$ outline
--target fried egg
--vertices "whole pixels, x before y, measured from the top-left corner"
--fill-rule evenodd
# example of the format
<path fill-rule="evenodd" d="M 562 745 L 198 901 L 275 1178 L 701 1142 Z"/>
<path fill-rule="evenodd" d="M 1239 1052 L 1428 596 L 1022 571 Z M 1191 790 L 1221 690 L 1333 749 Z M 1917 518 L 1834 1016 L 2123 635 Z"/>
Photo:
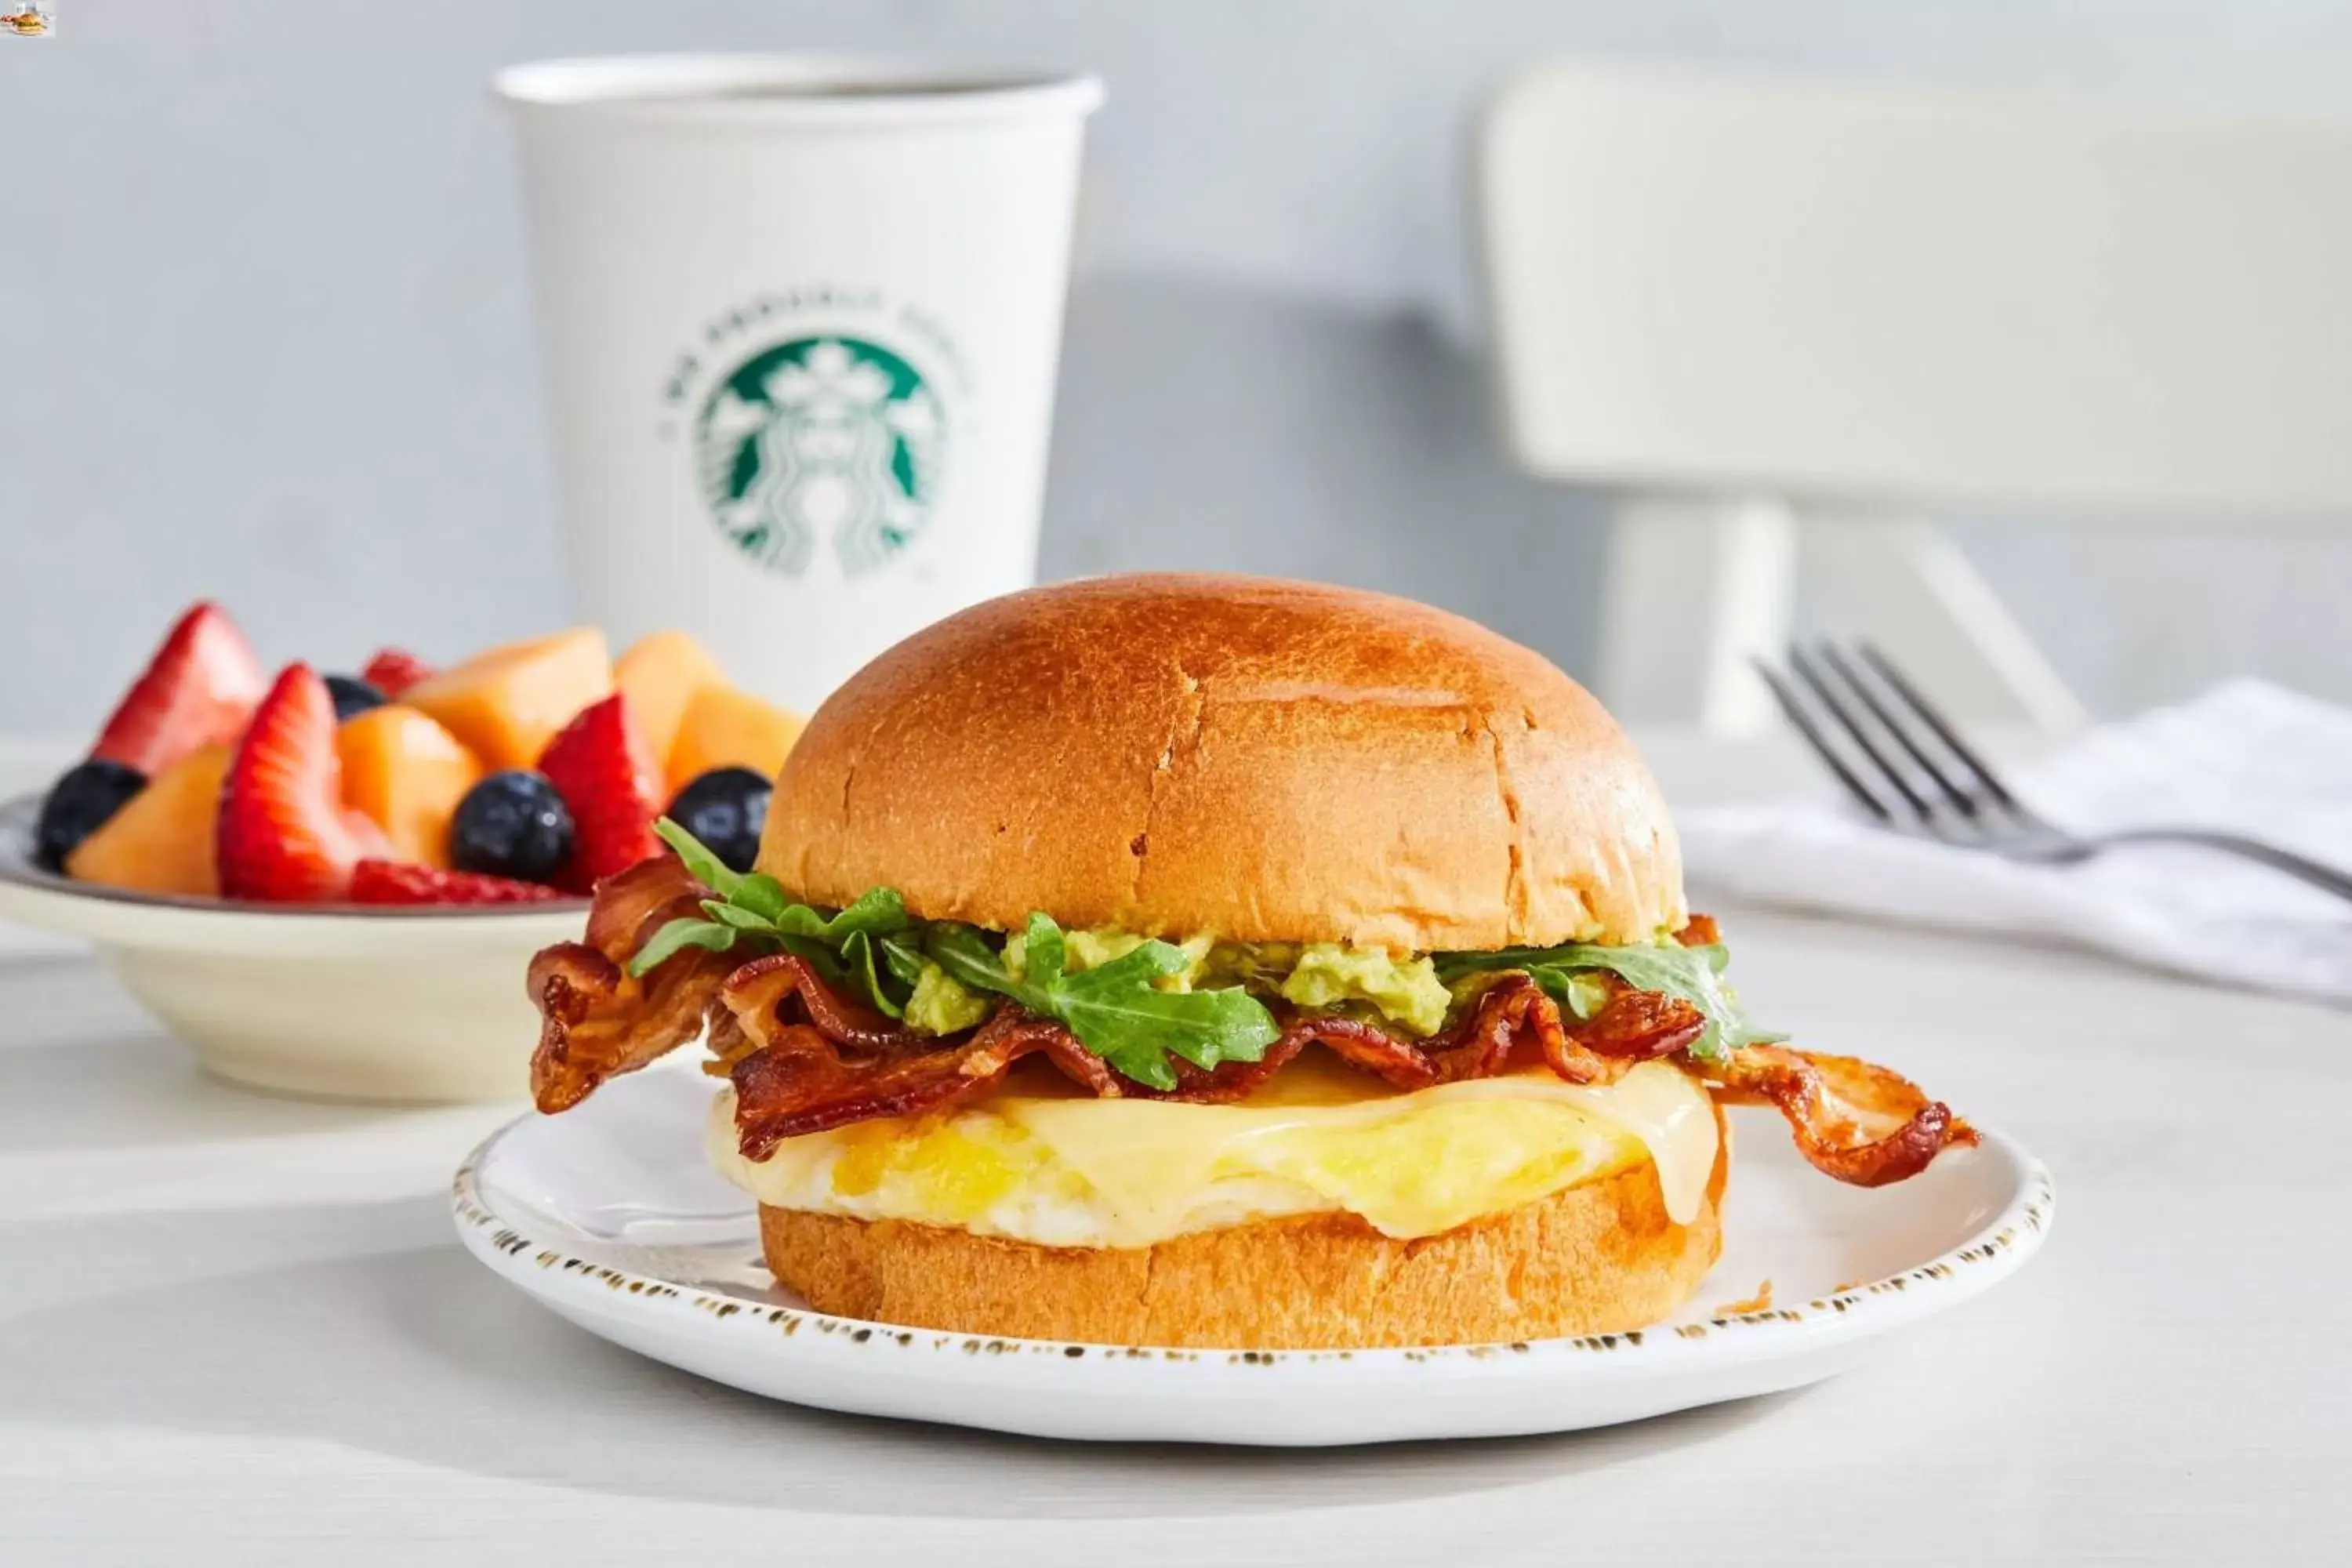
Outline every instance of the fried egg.
<path fill-rule="evenodd" d="M 908 1221 L 1055 1247 L 1137 1247 L 1181 1235 L 1297 1215 L 1351 1213 L 1391 1237 L 1428 1237 L 1648 1162 L 1655 1164 L 1667 1213 L 1679 1223 L 1695 1217 L 1717 1154 L 1718 1129 L 1706 1089 L 1672 1064 L 1641 1063 L 1612 1086 L 1572 1086 L 1542 1068 L 1403 1093 L 1325 1058 L 1294 1062 L 1247 1103 L 1225 1106 L 1088 1098 L 1036 1064 L 1025 1064 L 996 1094 L 943 1112 L 869 1121 L 787 1140 L 766 1160 L 748 1161 L 737 1148 L 731 1089 L 716 1097 L 709 1148 L 719 1172 L 766 1205 L 869 1219 Z"/>

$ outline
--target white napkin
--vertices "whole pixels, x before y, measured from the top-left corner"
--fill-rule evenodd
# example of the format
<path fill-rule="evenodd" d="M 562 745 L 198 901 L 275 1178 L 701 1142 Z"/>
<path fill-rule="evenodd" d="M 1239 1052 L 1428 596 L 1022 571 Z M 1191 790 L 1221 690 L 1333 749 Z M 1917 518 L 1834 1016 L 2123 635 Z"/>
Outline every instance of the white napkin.
<path fill-rule="evenodd" d="M 1857 808 L 1789 805 L 1696 810 L 1679 815 L 1690 881 L 1759 902 L 2071 942 L 2202 978 L 2352 1005 L 2352 903 L 2231 855 L 2195 847 L 2123 846 L 2073 868 L 2028 866 L 1876 828 Z M 2190 826 L 2242 832 L 2337 868 L 2352 867 L 2352 711 L 2254 680 L 2228 683 L 2186 703 L 2097 729 L 2007 778 L 2015 795 L 2063 827 L 2084 832 L 2138 826 Z"/>

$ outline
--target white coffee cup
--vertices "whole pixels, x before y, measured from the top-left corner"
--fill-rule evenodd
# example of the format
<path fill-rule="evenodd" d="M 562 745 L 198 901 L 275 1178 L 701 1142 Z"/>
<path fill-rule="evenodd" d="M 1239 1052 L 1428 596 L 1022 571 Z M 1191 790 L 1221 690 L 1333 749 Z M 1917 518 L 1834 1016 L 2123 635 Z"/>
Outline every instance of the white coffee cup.
<path fill-rule="evenodd" d="M 743 686 L 804 710 L 889 644 L 957 608 L 1033 583 L 1083 124 L 1102 94 L 1093 77 L 966 73 L 811 57 L 644 57 L 541 62 L 501 70 L 492 83 L 516 117 L 568 541 L 583 607 L 617 643 L 673 626 L 696 634 Z"/>

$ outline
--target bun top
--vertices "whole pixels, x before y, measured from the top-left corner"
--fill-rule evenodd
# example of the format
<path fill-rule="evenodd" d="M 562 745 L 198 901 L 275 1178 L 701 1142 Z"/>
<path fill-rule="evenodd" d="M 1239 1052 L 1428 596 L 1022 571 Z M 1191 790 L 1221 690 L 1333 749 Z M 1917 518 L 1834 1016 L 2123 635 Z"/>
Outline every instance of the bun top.
<path fill-rule="evenodd" d="M 1596 700 L 1542 658 L 1464 618 L 1407 600 L 1332 586 L 1234 576 L 1147 574 L 1066 583 L 989 600 L 915 634 L 866 666 L 816 711 L 778 777 L 759 864 L 808 901 L 843 906 L 874 885 L 898 888 L 914 914 L 1008 931 L 1042 910 L 1069 927 L 1110 926 L 1176 939 L 1204 932 L 1244 942 L 1339 941 L 1400 952 L 1644 940 L 1685 920 L 1678 844 L 1659 792 L 1641 758 Z"/>

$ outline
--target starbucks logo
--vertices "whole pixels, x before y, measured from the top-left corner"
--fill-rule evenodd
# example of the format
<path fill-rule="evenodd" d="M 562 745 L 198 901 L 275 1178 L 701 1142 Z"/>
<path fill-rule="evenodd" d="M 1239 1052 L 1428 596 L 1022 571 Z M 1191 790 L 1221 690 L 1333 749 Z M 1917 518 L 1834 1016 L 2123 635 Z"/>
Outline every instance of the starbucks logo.
<path fill-rule="evenodd" d="M 805 573 L 820 545 L 832 550 L 844 574 L 853 577 L 875 571 L 908 547 L 924 527 L 935 497 L 945 432 L 940 398 L 918 370 L 894 351 L 860 337 L 830 332 L 776 342 L 749 355 L 713 386 L 694 423 L 695 457 L 701 492 L 720 532 L 750 559 L 770 571 L 794 578 Z"/>

